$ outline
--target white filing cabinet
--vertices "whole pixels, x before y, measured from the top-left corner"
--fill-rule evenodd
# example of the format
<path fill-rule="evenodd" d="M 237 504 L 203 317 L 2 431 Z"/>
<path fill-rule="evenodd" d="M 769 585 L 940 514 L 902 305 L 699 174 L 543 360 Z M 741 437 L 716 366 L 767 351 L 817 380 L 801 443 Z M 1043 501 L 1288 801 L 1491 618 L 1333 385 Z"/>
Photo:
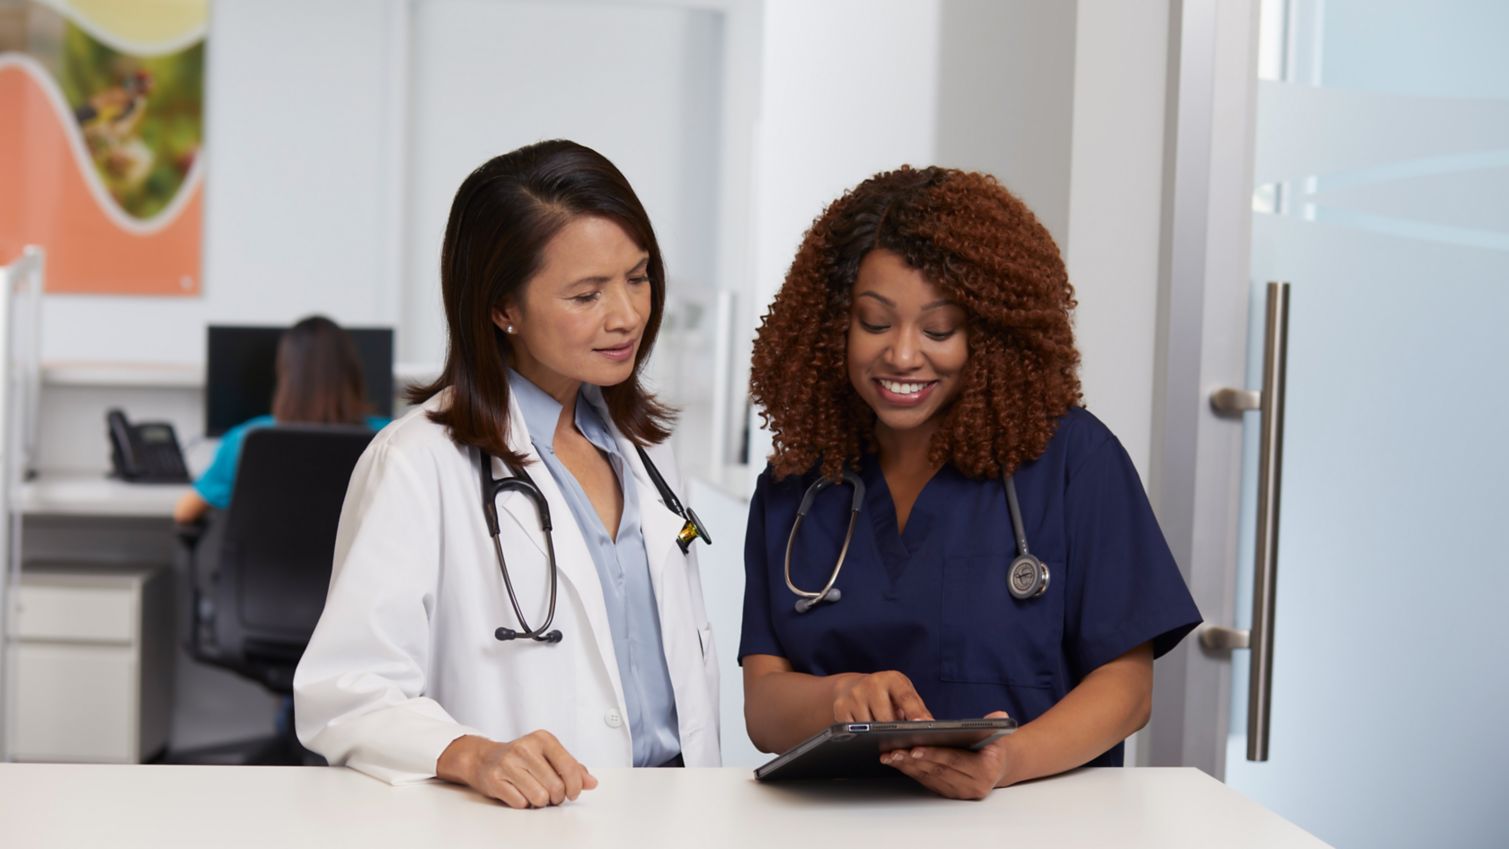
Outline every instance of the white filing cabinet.
<path fill-rule="evenodd" d="M 24 567 L 13 601 L 12 634 L 7 648 L 6 739 L 14 760 L 137 763 L 166 746 L 171 709 L 174 618 L 170 572 L 165 566 L 111 566 L 49 564 Z"/>

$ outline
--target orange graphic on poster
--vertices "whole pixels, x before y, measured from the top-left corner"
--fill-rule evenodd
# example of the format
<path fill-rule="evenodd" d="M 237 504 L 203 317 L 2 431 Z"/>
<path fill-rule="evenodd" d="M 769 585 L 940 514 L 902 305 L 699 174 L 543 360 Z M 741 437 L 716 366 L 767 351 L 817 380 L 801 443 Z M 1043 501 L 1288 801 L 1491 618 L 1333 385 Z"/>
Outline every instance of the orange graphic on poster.
<path fill-rule="evenodd" d="M 0 263 L 12 260 L 26 244 L 42 244 L 48 255 L 47 291 L 60 293 L 191 295 L 200 293 L 203 191 L 201 146 L 205 3 L 201 0 L 166 0 L 128 4 L 54 0 L 24 4 L 24 50 L 0 53 L 0 169 Z"/>

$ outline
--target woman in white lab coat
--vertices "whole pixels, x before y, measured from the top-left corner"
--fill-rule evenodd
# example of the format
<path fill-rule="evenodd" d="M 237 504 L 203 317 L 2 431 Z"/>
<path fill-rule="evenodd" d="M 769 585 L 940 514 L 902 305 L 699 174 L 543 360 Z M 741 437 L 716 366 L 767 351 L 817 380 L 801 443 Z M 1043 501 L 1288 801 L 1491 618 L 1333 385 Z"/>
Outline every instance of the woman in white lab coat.
<path fill-rule="evenodd" d="M 299 739 L 329 760 L 395 783 L 437 777 L 470 786 L 515 808 L 557 804 L 597 785 L 588 766 L 716 766 L 719 762 L 716 659 L 696 564 L 696 517 L 676 498 L 681 486 L 666 444 L 670 412 L 643 388 L 639 377 L 659 327 L 665 293 L 664 266 L 647 215 L 625 178 L 602 155 L 569 141 L 541 142 L 489 160 L 465 179 L 454 200 L 442 248 L 441 280 L 449 334 L 447 361 L 439 380 L 411 392 L 417 407 L 378 434 L 353 472 L 340 522 L 327 605 L 294 679 Z"/>

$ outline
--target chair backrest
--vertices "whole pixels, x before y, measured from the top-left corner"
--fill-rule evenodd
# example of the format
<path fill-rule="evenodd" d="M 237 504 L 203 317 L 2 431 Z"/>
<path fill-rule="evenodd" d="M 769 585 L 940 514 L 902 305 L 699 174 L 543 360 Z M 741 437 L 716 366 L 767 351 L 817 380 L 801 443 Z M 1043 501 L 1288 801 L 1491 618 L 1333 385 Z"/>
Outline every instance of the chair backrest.
<path fill-rule="evenodd" d="M 215 594 L 214 641 L 227 662 L 262 667 L 271 663 L 279 669 L 262 669 L 260 676 L 273 689 L 283 689 L 321 614 L 328 589 L 338 521 L 353 468 L 374 434 L 366 428 L 319 426 L 280 426 L 252 430 L 245 438 L 231 500 L 225 515 Z"/>

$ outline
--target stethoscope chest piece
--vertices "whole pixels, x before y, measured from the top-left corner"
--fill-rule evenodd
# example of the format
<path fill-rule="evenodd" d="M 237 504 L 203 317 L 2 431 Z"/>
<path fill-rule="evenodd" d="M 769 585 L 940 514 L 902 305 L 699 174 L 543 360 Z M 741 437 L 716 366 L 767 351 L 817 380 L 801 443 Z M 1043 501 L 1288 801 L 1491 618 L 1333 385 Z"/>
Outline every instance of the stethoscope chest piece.
<path fill-rule="evenodd" d="M 1007 583 L 1009 592 L 1015 599 L 1024 601 L 1040 597 L 1047 591 L 1050 575 L 1048 568 L 1040 559 L 1030 553 L 1017 495 L 1012 476 L 1003 474 L 1003 483 L 1007 498 L 1009 514 L 1017 546 L 1017 556 L 1011 562 L 1007 571 Z"/>
<path fill-rule="evenodd" d="M 1043 595 L 1048 589 L 1050 578 L 1049 570 L 1043 562 L 1031 554 L 1023 554 L 1011 561 L 1007 576 L 1008 590 L 1013 597 L 1019 600 L 1029 600 Z"/>

